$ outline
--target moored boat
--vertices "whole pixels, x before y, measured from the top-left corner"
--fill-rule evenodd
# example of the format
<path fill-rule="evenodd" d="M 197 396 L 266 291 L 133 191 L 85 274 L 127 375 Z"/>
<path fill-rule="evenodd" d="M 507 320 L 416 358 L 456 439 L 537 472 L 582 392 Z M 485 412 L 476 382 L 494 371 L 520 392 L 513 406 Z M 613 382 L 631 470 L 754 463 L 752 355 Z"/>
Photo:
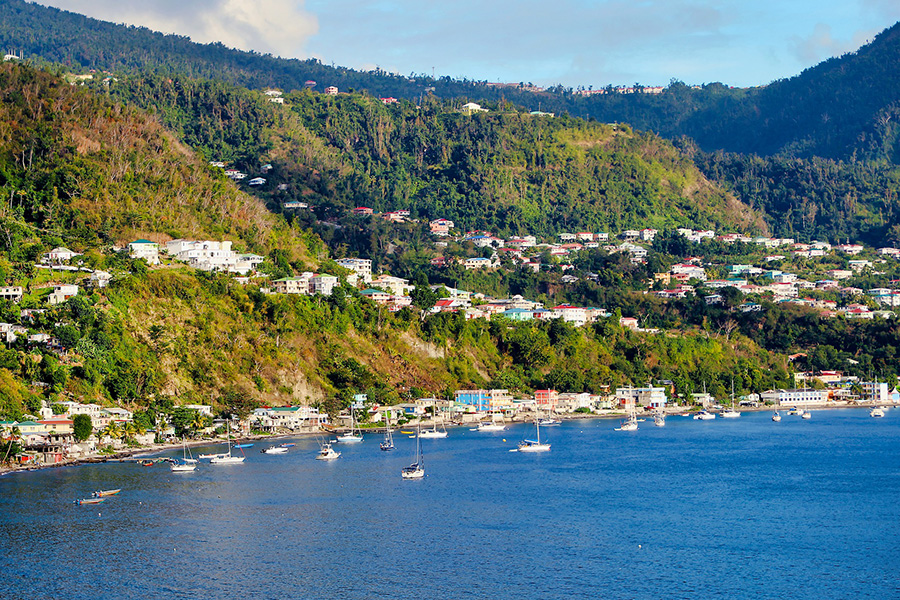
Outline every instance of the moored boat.
<path fill-rule="evenodd" d="M 716 414 L 703 409 L 692 416 L 694 420 L 712 420 L 716 418 Z"/>
<path fill-rule="evenodd" d="M 775 411 L 771 418 L 772 418 L 772 421 L 777 422 L 781 421 L 782 418 L 778 411 Z"/>
<path fill-rule="evenodd" d="M 424 460 L 421 449 L 420 438 L 417 430 L 416 441 L 416 450 L 414 458 L 415 462 L 401 470 L 401 477 L 408 480 L 415 479 L 421 479 L 425 476 L 424 464 Z"/>
<path fill-rule="evenodd" d="M 869 416 L 875 418 L 881 418 L 885 416 L 884 409 L 881 407 L 875 406 L 870 411 Z"/>
<path fill-rule="evenodd" d="M 92 497 L 99 498 L 107 497 L 116 495 L 120 493 L 122 489 L 114 489 L 111 490 L 96 491 L 92 493 Z"/>
<path fill-rule="evenodd" d="M 341 455 L 341 453 L 334 450 L 330 442 L 326 442 L 322 444 L 319 452 L 316 457 L 317 460 L 333 460 L 339 458 Z"/>
<path fill-rule="evenodd" d="M 536 440 L 529 440 L 527 439 L 520 441 L 517 447 L 518 452 L 525 452 L 529 453 L 540 452 L 545 452 L 550 450 L 552 444 L 546 443 L 542 443 L 540 437 L 540 424 L 539 420 L 535 420 L 536 430 Z"/>

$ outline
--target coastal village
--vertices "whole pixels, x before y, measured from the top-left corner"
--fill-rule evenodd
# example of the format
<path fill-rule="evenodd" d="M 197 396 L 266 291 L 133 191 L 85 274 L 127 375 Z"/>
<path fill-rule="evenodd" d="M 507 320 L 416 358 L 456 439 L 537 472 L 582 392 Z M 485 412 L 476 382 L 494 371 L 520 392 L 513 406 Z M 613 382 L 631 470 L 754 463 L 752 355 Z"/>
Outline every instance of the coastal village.
<path fill-rule="evenodd" d="M 890 287 L 863 289 L 841 283 L 858 275 L 878 274 L 889 262 L 900 259 L 900 250 L 891 247 L 867 248 L 857 244 L 798 243 L 793 240 L 679 229 L 678 233 L 697 245 L 710 238 L 727 245 L 738 242 L 758 246 L 761 258 L 756 264 L 710 264 L 697 257 L 674 265 L 647 282 L 647 293 L 665 300 L 700 294 L 709 305 L 724 303 L 723 289 L 730 288 L 749 298 L 729 308 L 741 312 L 763 310 L 759 298 L 804 305 L 830 318 L 862 319 L 893 318 L 900 292 Z M 349 411 L 333 418 L 312 406 L 259 407 L 243 418 L 215 413 L 210 405 L 186 405 L 178 407 L 196 416 L 193 428 L 180 430 L 164 417 L 151 427 L 136 425 L 133 413 L 125 408 L 67 401 L 43 405 L 39 413 L 17 421 L 0 421 L 0 436 L 23 445 L 17 463 L 26 467 L 60 464 L 175 441 L 186 434 L 204 439 L 221 434 L 226 425 L 239 436 L 318 432 L 347 426 Z M 505 389 L 457 389 L 451 398 L 423 398 L 389 407 L 358 403 L 364 422 L 371 426 L 416 421 L 470 424 L 498 416 L 511 422 L 543 415 L 616 416 L 636 411 L 682 412 L 688 410 L 722 409 L 727 399 L 700 392 L 679 399 L 671 381 L 659 381 L 589 393 L 539 389 L 527 397 L 515 396 Z M 243 285 L 256 285 L 266 294 L 331 295 L 336 287 L 346 285 L 357 289 L 359 296 L 394 311 L 410 307 L 414 287 L 408 279 L 373 272 L 371 259 L 351 257 L 334 260 L 338 273 L 305 272 L 293 277 L 270 279 L 260 269 L 267 257 L 234 251 L 231 241 L 174 239 L 161 243 L 139 238 L 115 250 L 147 264 L 149 268 L 187 268 L 227 274 Z M 628 230 L 618 234 L 581 232 L 560 234 L 557 240 L 539 241 L 534 235 L 502 239 L 483 231 L 456 232 L 452 220 L 436 219 L 428 222 L 437 249 L 446 248 L 449 242 L 474 246 L 490 256 L 448 259 L 438 255 L 431 264 L 442 269 L 453 259 L 466 270 L 513 268 L 538 270 L 550 266 L 562 270 L 561 282 L 570 284 L 596 275 L 578 271 L 571 260 L 580 252 L 597 248 L 609 253 L 625 253 L 634 264 L 645 261 L 657 230 Z M 41 256 L 34 269 L 54 273 L 55 282 L 36 288 L 0 287 L 0 297 L 13 305 L 22 303 L 19 323 L 0 323 L 7 344 L 24 343 L 72 360 L 75 350 L 40 326 L 40 315 L 86 291 L 108 287 L 118 274 L 86 267 L 81 254 L 60 246 Z M 900 391 L 883 382 L 862 380 L 836 371 L 796 372 L 794 389 L 761 390 L 732 400 L 745 409 L 899 404 Z M 495 298 L 473 291 L 432 284 L 439 298 L 427 312 L 462 313 L 466 319 L 560 320 L 579 328 L 614 315 L 600 307 L 550 306 L 519 296 Z M 809 274 L 818 272 L 815 261 L 830 258 L 847 266 L 821 270 L 821 279 L 770 266 L 802 258 Z M 360 206 L 355 214 L 401 222 L 410 218 L 407 210 L 380 214 Z M 75 416 L 90 416 L 91 434 L 75 439 Z M 638 316 L 618 316 L 621 326 L 653 334 L 658 330 L 641 328 Z M 807 296 L 811 292 L 831 292 L 832 299 Z"/>

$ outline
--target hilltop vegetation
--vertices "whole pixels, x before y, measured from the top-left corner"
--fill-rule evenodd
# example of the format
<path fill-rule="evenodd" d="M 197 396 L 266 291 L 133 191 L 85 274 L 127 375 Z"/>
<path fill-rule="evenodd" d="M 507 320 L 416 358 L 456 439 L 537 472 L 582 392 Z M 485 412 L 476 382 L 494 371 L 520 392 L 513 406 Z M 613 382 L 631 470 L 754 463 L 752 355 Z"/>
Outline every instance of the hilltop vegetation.
<path fill-rule="evenodd" d="M 154 111 L 188 143 L 215 159 L 230 159 L 238 166 L 254 167 L 264 160 L 276 166 L 267 188 L 285 182 L 293 194 L 269 194 L 271 198 L 301 197 L 316 206 L 319 217 L 332 217 L 362 204 L 378 210 L 410 210 L 414 217 L 451 219 L 464 229 L 478 228 L 506 234 L 550 235 L 567 230 L 616 230 L 631 227 L 685 225 L 747 229 L 761 226 L 752 213 L 708 182 L 673 146 L 655 136 L 630 129 L 564 117 L 533 116 L 507 103 L 490 105 L 490 113 L 463 114 L 458 101 L 442 101 L 432 96 L 417 105 L 404 101 L 389 106 L 366 94 L 328 96 L 305 91 L 285 95 L 286 105 L 272 105 L 256 94 L 220 83 L 144 76 L 112 85 L 114 96 Z"/>

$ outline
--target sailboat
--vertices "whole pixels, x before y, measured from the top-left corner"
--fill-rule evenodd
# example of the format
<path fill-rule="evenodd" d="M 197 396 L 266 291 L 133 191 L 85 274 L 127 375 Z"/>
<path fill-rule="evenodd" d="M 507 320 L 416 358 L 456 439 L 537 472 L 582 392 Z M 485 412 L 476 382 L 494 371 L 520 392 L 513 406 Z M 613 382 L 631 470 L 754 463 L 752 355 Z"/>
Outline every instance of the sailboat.
<path fill-rule="evenodd" d="M 351 405 L 350 411 L 351 421 L 351 427 L 349 431 L 337 437 L 337 442 L 348 443 L 357 443 L 363 441 L 363 435 L 356 423 L 354 410 Z"/>
<path fill-rule="evenodd" d="M 506 427 L 502 420 L 502 416 L 498 422 L 496 412 L 492 417 L 490 421 L 479 421 L 476 431 L 487 432 L 505 431 Z"/>
<path fill-rule="evenodd" d="M 807 420 L 811 419 L 811 412 L 808 408 L 801 413 L 801 418 Z"/>
<path fill-rule="evenodd" d="M 628 418 L 617 428 L 614 429 L 617 431 L 636 431 L 638 428 L 638 421 L 637 419 L 634 405 L 632 403 L 629 413 Z"/>
<path fill-rule="evenodd" d="M 734 409 L 734 392 L 733 381 L 732 379 L 731 400 L 731 406 L 727 409 L 720 412 L 719 416 L 723 418 L 739 418 L 742 414 Z"/>
<path fill-rule="evenodd" d="M 548 410 L 547 416 L 539 419 L 541 425 L 545 426 L 553 426 L 561 424 L 561 420 L 557 419 L 553 417 L 551 412 Z"/>
<path fill-rule="evenodd" d="M 540 439 L 540 419 L 535 420 L 537 440 L 528 440 L 526 439 L 518 443 L 517 450 L 520 452 L 545 452 L 550 450 L 551 445 L 548 443 L 542 443 Z"/>
<path fill-rule="evenodd" d="M 772 421 L 777 422 L 781 421 L 782 418 L 778 411 L 776 410 L 772 416 Z"/>
<path fill-rule="evenodd" d="M 232 448 L 230 434 L 230 423 L 226 421 L 227 429 L 227 435 L 228 449 L 227 453 L 218 455 L 210 459 L 210 464 L 236 464 L 241 463 L 245 460 L 245 456 L 236 456 L 232 455 Z"/>
<path fill-rule="evenodd" d="M 183 438 L 183 455 L 182 462 L 173 462 L 171 466 L 171 471 L 176 472 L 193 472 L 196 468 L 196 459 L 193 459 L 192 454 L 189 458 L 189 450 Z"/>
<path fill-rule="evenodd" d="M 661 405 L 653 415 L 653 420 L 654 426 L 659 427 L 664 427 L 666 423 L 666 417 L 664 409 Z"/>
<path fill-rule="evenodd" d="M 441 439 L 446 438 L 448 435 L 442 416 L 440 420 L 441 429 L 438 429 L 437 424 L 437 419 L 435 419 L 435 424 L 429 429 L 422 430 L 417 436 L 422 438 Z"/>
<path fill-rule="evenodd" d="M 424 461 L 421 448 L 419 433 L 419 429 L 417 426 L 416 445 L 416 453 L 414 458 L 415 462 L 401 470 L 401 475 L 402 479 L 419 479 L 423 478 L 425 474 L 424 467 Z"/>
<path fill-rule="evenodd" d="M 386 429 L 384 439 L 379 446 L 382 451 L 391 451 L 395 449 L 392 436 L 392 431 L 390 425 L 389 417 L 387 417 L 386 422 Z"/>

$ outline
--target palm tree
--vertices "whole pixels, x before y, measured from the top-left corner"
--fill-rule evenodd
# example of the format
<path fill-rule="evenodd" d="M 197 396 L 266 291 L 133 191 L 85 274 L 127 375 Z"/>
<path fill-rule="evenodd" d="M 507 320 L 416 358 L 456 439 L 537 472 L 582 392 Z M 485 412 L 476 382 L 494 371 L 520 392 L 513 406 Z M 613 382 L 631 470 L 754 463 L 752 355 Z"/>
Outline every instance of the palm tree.
<path fill-rule="evenodd" d="M 195 434 L 207 426 L 207 420 L 205 416 L 196 410 L 189 424 L 190 428 L 193 432 Z"/>
<path fill-rule="evenodd" d="M 6 453 L 3 460 L 4 464 L 9 458 L 9 456 L 13 448 L 16 447 L 16 451 L 14 455 L 18 454 L 21 450 L 17 443 L 21 440 L 21 429 L 17 426 L 13 426 L 10 433 L 10 437 L 7 440 L 7 444 Z"/>
<path fill-rule="evenodd" d="M 122 438 L 125 433 L 119 422 L 112 421 L 102 430 L 101 434 L 115 440 Z"/>

